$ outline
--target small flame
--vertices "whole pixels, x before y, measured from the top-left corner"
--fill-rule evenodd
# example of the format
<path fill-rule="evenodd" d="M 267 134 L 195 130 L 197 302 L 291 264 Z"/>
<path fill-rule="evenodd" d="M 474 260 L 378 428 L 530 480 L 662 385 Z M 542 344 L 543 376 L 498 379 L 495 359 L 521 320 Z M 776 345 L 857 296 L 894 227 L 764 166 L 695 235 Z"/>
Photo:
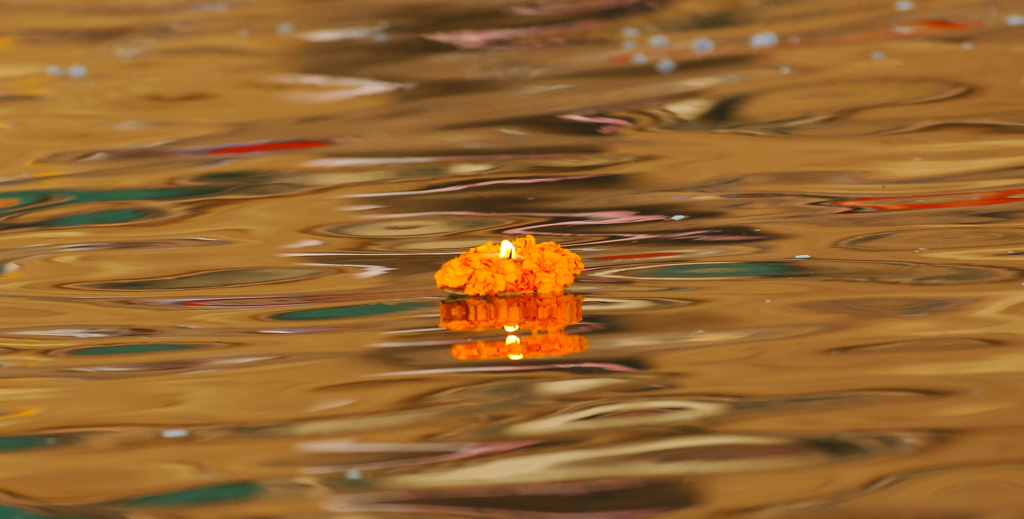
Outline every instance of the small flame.
<path fill-rule="evenodd" d="M 509 335 L 506 337 L 505 344 L 508 345 L 513 345 L 513 344 L 517 345 L 521 343 L 521 342 L 518 336 L 513 335 Z"/>
<path fill-rule="evenodd" d="M 520 360 L 525 357 L 524 356 L 523 354 L 519 353 L 511 353 L 507 355 L 510 360 Z"/>
<path fill-rule="evenodd" d="M 506 332 L 511 333 L 515 332 L 519 329 L 519 325 L 504 325 L 503 327 Z"/>
<path fill-rule="evenodd" d="M 499 258 L 504 259 L 510 259 L 514 257 L 516 253 L 514 245 L 508 240 L 503 240 L 501 243 L 501 247 L 499 255 Z"/>

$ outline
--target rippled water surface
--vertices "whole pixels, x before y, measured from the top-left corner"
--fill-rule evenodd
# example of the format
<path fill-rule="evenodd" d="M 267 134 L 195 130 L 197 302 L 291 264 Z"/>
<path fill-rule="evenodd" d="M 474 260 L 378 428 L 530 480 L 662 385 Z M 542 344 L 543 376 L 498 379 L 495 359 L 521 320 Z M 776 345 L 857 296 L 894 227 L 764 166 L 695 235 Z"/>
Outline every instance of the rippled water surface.
<path fill-rule="evenodd" d="M 0 28 L 0 282 L 0 518 L 487 517 L 516 519 L 1018 517 L 1024 507 L 1024 289 L 1019 256 L 1024 250 L 1024 7 L 1013 1 L 612 0 L 384 1 L 2 0 Z M 528 233 L 581 254 L 586 267 L 566 296 L 454 300 L 434 286 L 433 272 L 445 261 L 474 245 Z"/>

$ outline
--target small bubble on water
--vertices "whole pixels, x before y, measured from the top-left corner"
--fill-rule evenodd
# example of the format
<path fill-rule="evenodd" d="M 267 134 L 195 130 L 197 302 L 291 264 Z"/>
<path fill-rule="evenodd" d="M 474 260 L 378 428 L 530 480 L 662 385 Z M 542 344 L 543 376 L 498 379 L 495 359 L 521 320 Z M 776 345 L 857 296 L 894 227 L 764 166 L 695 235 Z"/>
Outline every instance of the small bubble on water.
<path fill-rule="evenodd" d="M 67 70 L 67 76 L 74 78 L 80 78 L 86 76 L 88 73 L 88 68 L 84 65 L 78 64 L 74 64 L 69 66 Z"/>
<path fill-rule="evenodd" d="M 875 60 L 881 60 L 885 59 L 886 56 L 884 52 L 880 51 L 873 51 L 871 54 L 871 58 Z"/>
<path fill-rule="evenodd" d="M 621 36 L 624 38 L 634 38 L 640 35 L 640 31 L 638 28 L 632 27 L 626 27 L 621 30 Z"/>
<path fill-rule="evenodd" d="M 378 43 L 385 42 L 389 39 L 388 33 L 384 31 L 379 31 L 374 33 L 373 40 Z"/>
<path fill-rule="evenodd" d="M 280 35 L 287 35 L 291 34 L 295 32 L 295 27 L 293 23 L 288 22 L 284 22 L 279 24 L 276 28 L 276 33 Z"/>
<path fill-rule="evenodd" d="M 181 438 L 189 436 L 189 431 L 186 429 L 167 429 L 160 432 L 161 437 L 166 438 Z"/>
<path fill-rule="evenodd" d="M 53 64 L 55 65 L 48 65 L 45 69 L 45 74 L 52 76 L 62 76 L 65 72 L 63 67 Z"/>
<path fill-rule="evenodd" d="M 778 70 L 782 74 L 788 74 L 791 72 L 791 68 L 788 66 L 780 66 Z"/>
<path fill-rule="evenodd" d="M 812 257 L 808 254 L 800 254 L 794 256 L 794 259 L 808 259 Z"/>
<path fill-rule="evenodd" d="M 691 48 L 694 52 L 701 53 L 706 53 L 714 51 L 715 47 L 715 43 L 711 39 L 704 37 L 700 37 L 693 40 L 691 44 Z"/>
<path fill-rule="evenodd" d="M 974 49 L 974 44 L 971 42 L 961 42 L 960 47 L 964 50 L 970 50 Z"/>
<path fill-rule="evenodd" d="M 635 65 L 642 65 L 647 64 L 649 60 L 647 56 L 641 53 L 636 53 L 638 54 L 634 54 L 630 62 Z"/>
<path fill-rule="evenodd" d="M 909 11 L 915 9 L 915 3 L 911 0 L 899 0 L 894 3 L 894 8 L 898 11 Z"/>
<path fill-rule="evenodd" d="M 667 47 L 669 44 L 669 39 L 666 35 L 659 34 L 648 37 L 648 44 L 653 47 Z"/>
<path fill-rule="evenodd" d="M 635 50 L 637 46 L 636 42 L 627 40 L 622 42 L 622 49 L 628 51 Z"/>
<path fill-rule="evenodd" d="M 756 48 L 761 48 L 772 47 L 778 44 L 779 40 L 778 36 L 772 31 L 765 31 L 755 34 L 749 38 L 749 42 L 750 46 Z"/>
<path fill-rule="evenodd" d="M 772 300 L 770 299 L 765 299 L 766 304 L 767 303 L 771 303 Z"/>
<path fill-rule="evenodd" d="M 1013 14 L 1006 16 L 1005 21 L 1006 25 L 1014 27 L 1024 26 L 1024 15 L 1018 14 Z"/>
<path fill-rule="evenodd" d="M 346 473 L 346 479 L 351 480 L 361 480 L 363 476 L 361 471 L 357 469 L 349 469 Z"/>
<path fill-rule="evenodd" d="M 676 64 L 673 60 L 667 59 L 662 59 L 655 63 L 655 69 L 660 73 L 665 74 L 673 72 L 676 68 Z"/>
<path fill-rule="evenodd" d="M 688 218 L 687 217 L 686 215 L 675 215 L 671 217 L 671 220 L 678 221 Z"/>

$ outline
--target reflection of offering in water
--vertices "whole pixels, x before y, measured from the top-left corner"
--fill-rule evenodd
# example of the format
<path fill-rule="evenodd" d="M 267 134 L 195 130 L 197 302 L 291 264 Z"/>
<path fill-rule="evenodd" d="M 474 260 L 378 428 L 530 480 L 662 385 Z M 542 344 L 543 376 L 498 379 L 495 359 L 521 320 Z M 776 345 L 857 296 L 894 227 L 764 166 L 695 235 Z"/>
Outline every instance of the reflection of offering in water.
<path fill-rule="evenodd" d="M 456 344 L 450 349 L 450 354 L 458 360 L 486 360 L 507 358 L 513 360 L 519 360 L 524 358 L 558 356 L 580 352 L 586 349 L 589 343 L 582 335 L 572 335 L 559 331 L 525 336 L 520 338 L 515 335 L 509 335 L 505 340 L 483 341 Z"/>
<path fill-rule="evenodd" d="M 490 242 L 477 247 L 445 263 L 434 276 L 438 287 L 471 295 L 492 295 L 512 293 L 552 293 L 559 294 L 574 281 L 575 275 L 582 271 L 583 265 L 579 256 L 553 242 L 537 243 L 532 235 L 517 239 L 513 242 L 506 240 L 499 245 Z"/>
<path fill-rule="evenodd" d="M 560 356 L 585 350 L 589 344 L 583 336 L 566 334 L 562 331 L 568 326 L 579 322 L 582 318 L 582 296 L 567 294 L 545 294 L 505 297 L 471 298 L 440 302 L 440 326 L 454 331 L 504 329 L 508 334 L 505 340 L 479 341 L 457 344 L 450 351 L 451 355 L 460 360 L 482 360 L 506 358 L 516 360 L 531 357 Z M 522 330 L 530 330 L 532 334 L 521 337 L 514 333 Z"/>
<path fill-rule="evenodd" d="M 501 297 L 494 297 L 483 299 L 473 298 L 440 302 L 441 327 L 457 331 L 499 329 L 510 326 L 531 330 L 559 331 L 582 320 L 582 296 L 567 294 L 546 294 L 540 295 Z"/>

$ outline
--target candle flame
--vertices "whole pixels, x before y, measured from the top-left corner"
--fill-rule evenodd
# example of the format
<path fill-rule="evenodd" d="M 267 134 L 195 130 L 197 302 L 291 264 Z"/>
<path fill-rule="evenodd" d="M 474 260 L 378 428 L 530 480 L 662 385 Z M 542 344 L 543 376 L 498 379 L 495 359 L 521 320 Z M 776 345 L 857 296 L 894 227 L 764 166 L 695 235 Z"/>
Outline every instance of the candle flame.
<path fill-rule="evenodd" d="M 504 259 L 510 259 L 514 257 L 516 253 L 514 245 L 508 240 L 503 240 L 501 243 L 501 247 L 499 255 L 499 258 Z"/>
<path fill-rule="evenodd" d="M 511 333 L 515 332 L 519 329 L 519 325 L 515 324 L 513 325 L 504 325 L 503 327 L 506 332 Z"/>
<path fill-rule="evenodd" d="M 513 335 L 509 335 L 506 337 L 505 344 L 508 345 L 513 345 L 513 344 L 517 345 L 521 343 L 521 341 L 518 336 Z"/>
<path fill-rule="evenodd" d="M 520 360 L 525 357 L 524 356 L 523 354 L 519 353 L 510 353 L 507 357 L 511 360 Z"/>

